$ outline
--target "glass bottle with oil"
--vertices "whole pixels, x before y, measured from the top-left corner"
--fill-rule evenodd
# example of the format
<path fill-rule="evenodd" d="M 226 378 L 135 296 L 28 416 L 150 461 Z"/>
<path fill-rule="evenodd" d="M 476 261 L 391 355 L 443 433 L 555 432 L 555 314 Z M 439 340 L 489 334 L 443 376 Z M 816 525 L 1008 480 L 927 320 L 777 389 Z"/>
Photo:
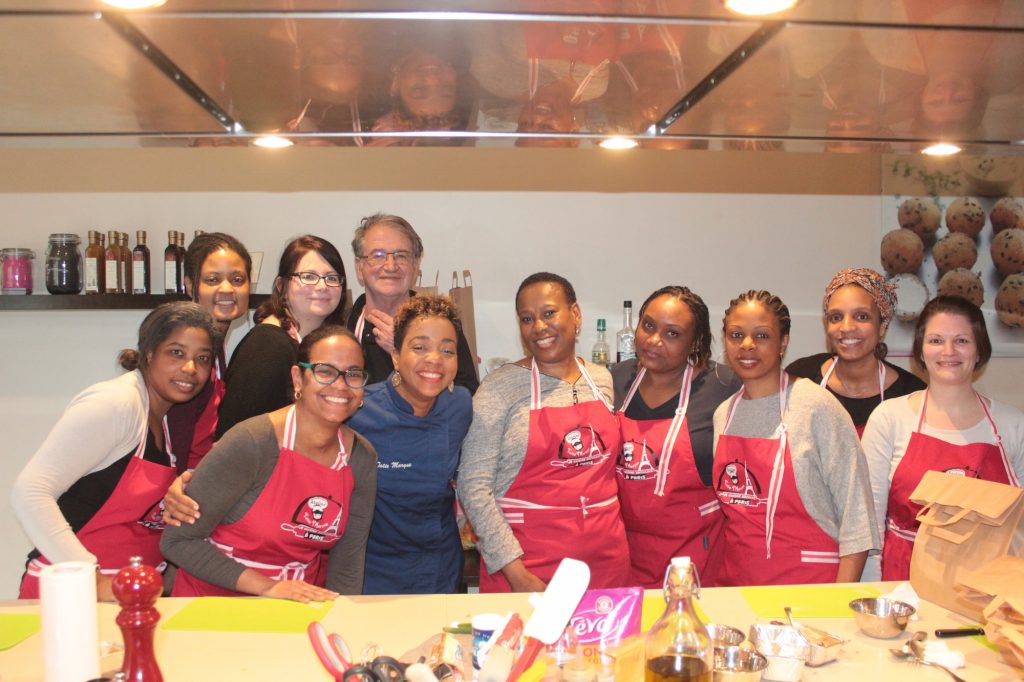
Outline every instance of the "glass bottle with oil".
<path fill-rule="evenodd" d="M 713 645 L 693 603 L 693 596 L 699 596 L 699 583 L 695 569 L 689 557 L 675 557 L 669 565 L 665 583 L 667 605 L 664 613 L 647 634 L 645 656 L 645 682 L 713 682 Z"/>

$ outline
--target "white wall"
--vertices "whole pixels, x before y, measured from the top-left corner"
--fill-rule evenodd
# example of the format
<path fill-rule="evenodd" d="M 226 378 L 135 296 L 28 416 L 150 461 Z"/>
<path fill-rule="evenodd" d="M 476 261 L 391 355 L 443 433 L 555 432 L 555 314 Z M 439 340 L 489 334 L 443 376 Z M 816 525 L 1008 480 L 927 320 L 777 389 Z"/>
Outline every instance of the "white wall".
<path fill-rule="evenodd" d="M 283 243 L 307 231 L 333 240 L 343 254 L 351 277 L 350 237 L 360 217 L 379 210 L 403 215 L 416 227 L 425 241 L 424 279 L 432 282 L 435 271 L 441 271 L 441 288 L 446 290 L 452 269 L 473 270 L 479 350 L 483 359 L 521 356 L 511 301 L 520 280 L 534 271 L 549 270 L 565 275 L 576 286 L 586 322 L 579 353 L 589 355 L 596 317 L 607 317 L 610 332 L 620 327 L 622 299 L 631 298 L 636 306 L 654 289 L 668 283 L 688 285 L 707 300 L 716 331 L 729 299 L 747 288 L 767 288 L 783 297 L 794 315 L 790 358 L 821 350 L 820 290 L 836 270 L 853 265 L 876 266 L 882 202 L 878 196 L 495 192 L 137 193 L 81 193 L 0 194 L 3 245 L 36 249 L 35 289 L 45 292 L 41 259 L 48 232 L 85 233 L 89 229 L 149 230 L 151 249 L 162 254 L 167 229 L 225 231 L 240 237 L 250 250 L 266 252 L 258 293 L 267 293 Z M 0 338 L 4 350 L 0 367 L 0 546 L 8 547 L 0 564 L 0 599 L 15 597 L 24 555 L 31 548 L 7 506 L 11 483 L 72 396 L 88 384 L 114 375 L 116 351 L 131 344 L 144 311 L 62 311 L 54 312 L 0 312 Z M 1000 360 L 983 382 L 982 389 L 1004 401 L 1022 404 L 1009 376 L 1019 371 L 1019 360 Z M 235 328 L 228 342 L 238 343 L 245 330 Z M 163 281 L 155 271 L 154 290 Z"/>

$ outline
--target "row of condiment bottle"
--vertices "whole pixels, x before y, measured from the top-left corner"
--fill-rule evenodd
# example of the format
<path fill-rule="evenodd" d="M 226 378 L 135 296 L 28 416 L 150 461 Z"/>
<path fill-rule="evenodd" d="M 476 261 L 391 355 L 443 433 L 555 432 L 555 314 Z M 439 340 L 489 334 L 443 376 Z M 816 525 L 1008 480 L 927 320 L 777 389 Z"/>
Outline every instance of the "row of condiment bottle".
<path fill-rule="evenodd" d="M 70 233 L 53 233 L 49 237 L 45 258 L 46 289 L 50 294 L 78 294 L 84 289 L 86 294 L 151 294 L 151 256 L 145 230 L 137 230 L 135 249 L 128 249 L 129 237 L 127 233 L 111 230 L 104 235 L 103 231 L 89 230 L 84 262 L 80 249 L 81 241 L 78 235 Z M 33 290 L 32 264 L 36 254 L 29 248 L 7 248 L 0 251 L 3 294 L 31 294 Z M 185 256 L 184 233 L 169 229 L 167 246 L 164 252 L 164 294 L 184 294 Z M 203 232 L 197 229 L 196 236 Z"/>

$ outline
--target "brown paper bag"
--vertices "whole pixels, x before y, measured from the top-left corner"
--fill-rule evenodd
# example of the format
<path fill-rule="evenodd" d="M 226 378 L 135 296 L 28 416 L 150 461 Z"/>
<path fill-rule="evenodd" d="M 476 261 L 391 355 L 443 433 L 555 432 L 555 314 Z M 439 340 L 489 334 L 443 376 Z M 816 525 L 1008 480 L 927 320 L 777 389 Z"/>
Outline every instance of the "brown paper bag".
<path fill-rule="evenodd" d="M 998 596 L 1006 598 L 1018 598 L 1024 600 L 1024 557 L 1010 556 L 1002 556 L 975 570 L 969 570 L 961 575 L 955 587 L 958 600 L 966 603 L 982 611 Z"/>
<path fill-rule="evenodd" d="M 985 628 L 986 636 L 991 643 L 996 646 L 1004 660 L 1010 665 L 1017 669 L 1017 675 L 1024 680 L 1024 600 L 1013 598 L 996 597 L 985 609 L 983 614 L 987 621 Z"/>
<path fill-rule="evenodd" d="M 435 271 L 435 282 L 433 286 L 423 286 L 422 283 L 423 275 L 422 271 L 419 271 L 415 286 L 412 288 L 416 291 L 417 295 L 438 295 L 438 289 L 439 271 Z"/>
<path fill-rule="evenodd" d="M 1024 490 L 1007 485 L 929 470 L 911 495 L 911 500 L 924 506 L 916 518 L 920 523 L 914 546 L 910 568 L 910 583 L 921 597 L 960 614 L 979 621 L 983 619 L 982 609 L 975 603 L 961 600 L 954 588 L 965 574 L 1007 554 L 1020 555 L 1024 542 Z"/>
<path fill-rule="evenodd" d="M 449 295 L 457 307 L 459 312 L 463 333 L 467 341 L 474 359 L 474 369 L 479 362 L 477 348 L 472 280 L 471 272 L 463 269 L 463 286 L 458 286 L 458 272 L 453 270 L 452 283 Z"/>

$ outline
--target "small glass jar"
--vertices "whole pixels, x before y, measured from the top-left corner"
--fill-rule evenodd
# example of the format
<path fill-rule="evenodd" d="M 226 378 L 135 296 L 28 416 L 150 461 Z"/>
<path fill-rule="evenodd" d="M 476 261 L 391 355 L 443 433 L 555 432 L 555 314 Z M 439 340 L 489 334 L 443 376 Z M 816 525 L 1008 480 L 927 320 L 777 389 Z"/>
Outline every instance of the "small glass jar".
<path fill-rule="evenodd" d="M 31 249 L 23 248 L 4 248 L 0 253 L 0 261 L 2 261 L 2 295 L 11 295 L 32 294 L 33 288 L 32 262 L 36 256 Z"/>
<path fill-rule="evenodd" d="M 46 287 L 50 294 L 77 294 L 81 292 L 83 285 L 83 269 L 81 252 L 79 248 L 81 241 L 78 235 L 69 233 L 55 233 L 50 235 L 46 255 Z"/>

